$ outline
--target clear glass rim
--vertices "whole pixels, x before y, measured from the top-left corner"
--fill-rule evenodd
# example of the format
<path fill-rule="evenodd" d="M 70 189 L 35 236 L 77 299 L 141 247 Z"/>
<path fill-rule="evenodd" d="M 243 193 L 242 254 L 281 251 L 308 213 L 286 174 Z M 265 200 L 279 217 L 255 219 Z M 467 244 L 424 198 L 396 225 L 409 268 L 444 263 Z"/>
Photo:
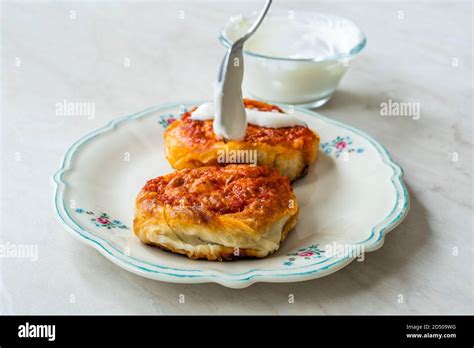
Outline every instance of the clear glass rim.
<path fill-rule="evenodd" d="M 298 61 L 307 62 L 327 62 L 348 59 L 353 57 L 362 51 L 366 44 L 367 40 L 365 35 L 356 23 L 343 17 L 336 16 L 338 17 L 352 22 L 357 28 L 362 35 L 362 39 L 351 49 L 346 53 L 339 54 L 328 57 L 323 59 L 313 58 L 292 58 L 273 56 L 265 55 L 257 53 L 252 52 L 244 49 L 243 52 L 246 55 L 270 60 L 285 61 L 294 62 Z M 220 32 L 219 36 L 219 40 L 223 45 L 224 47 L 229 48 L 233 43 L 227 38 L 226 33 L 226 28 L 224 27 Z M 326 14 L 317 12 L 320 15 L 327 16 Z M 272 17 L 271 15 L 267 17 Z"/>

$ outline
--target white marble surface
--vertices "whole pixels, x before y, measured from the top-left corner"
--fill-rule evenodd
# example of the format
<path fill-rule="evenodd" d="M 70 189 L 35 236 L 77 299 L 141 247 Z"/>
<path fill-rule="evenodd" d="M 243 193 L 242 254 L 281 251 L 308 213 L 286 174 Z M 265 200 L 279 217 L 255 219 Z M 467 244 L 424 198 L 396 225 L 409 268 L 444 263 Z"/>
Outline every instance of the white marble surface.
<path fill-rule="evenodd" d="M 473 313 L 473 157 L 472 2 L 345 2 L 275 2 L 274 8 L 319 10 L 349 17 L 359 23 L 368 37 L 368 45 L 362 54 L 353 62 L 336 95 L 320 112 L 365 130 L 383 143 L 405 170 L 407 183 L 411 196 L 411 210 L 404 223 L 389 235 L 383 248 L 367 255 L 364 263 L 355 262 L 333 275 L 312 281 L 289 284 L 257 284 L 242 290 L 233 290 L 213 284 L 185 285 L 162 283 L 138 277 L 115 266 L 94 250 L 78 242 L 56 221 L 52 208 L 52 188 L 50 177 L 68 146 L 79 137 L 117 117 L 170 101 L 209 98 L 223 50 L 217 40 L 218 29 L 230 15 L 259 7 L 261 2 L 186 1 L 125 2 L 2 2 L 0 26 L 2 31 L 1 124 L 1 243 L 33 244 L 38 246 L 38 261 L 21 258 L 1 258 L 0 313 L 31 314 L 107 313 L 148 314 L 223 314 L 366 314 Z M 421 119 L 380 116 L 380 104 L 388 100 L 420 102 Z M 56 116 L 55 104 L 64 100 L 95 102 L 96 118 Z M 185 294 L 185 303 L 179 303 L 179 294 Z M 288 303 L 289 294 L 294 294 L 295 303 Z M 458 153 L 458 161 L 453 161 L 453 152 Z M 130 66 L 123 64 L 128 57 Z"/>

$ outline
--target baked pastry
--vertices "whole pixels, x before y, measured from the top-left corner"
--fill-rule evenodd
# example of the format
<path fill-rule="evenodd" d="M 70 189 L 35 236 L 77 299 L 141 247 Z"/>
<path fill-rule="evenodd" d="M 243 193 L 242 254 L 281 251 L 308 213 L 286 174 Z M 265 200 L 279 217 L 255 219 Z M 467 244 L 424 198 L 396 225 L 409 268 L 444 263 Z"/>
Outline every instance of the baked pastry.
<path fill-rule="evenodd" d="M 215 165 L 225 165 L 229 163 L 249 163 L 244 160 L 233 161 L 223 154 L 247 153 L 247 159 L 252 156 L 252 152 L 256 153 L 256 164 L 276 169 L 280 174 L 287 177 L 292 181 L 306 174 L 309 165 L 316 160 L 319 146 L 319 136 L 307 127 L 302 125 L 280 128 L 267 128 L 248 123 L 246 135 L 242 140 L 225 142 L 214 134 L 212 120 L 199 121 L 191 119 L 192 113 L 196 108 L 184 113 L 181 118 L 170 124 L 164 134 L 167 159 L 173 168 L 178 169 Z M 277 106 L 266 103 L 248 99 L 244 99 L 244 104 L 247 109 L 256 109 L 260 111 L 271 111 L 276 113 L 275 117 L 284 112 Z"/>
<path fill-rule="evenodd" d="M 186 255 L 191 259 L 226 260 L 247 257 L 262 258 L 274 252 L 297 222 L 298 206 L 288 178 L 281 176 L 274 170 L 262 166 L 240 165 L 230 165 L 223 167 L 204 167 L 193 169 L 185 169 L 149 180 L 137 196 L 135 208 L 134 232 L 143 243 L 154 245 L 163 249 Z"/>

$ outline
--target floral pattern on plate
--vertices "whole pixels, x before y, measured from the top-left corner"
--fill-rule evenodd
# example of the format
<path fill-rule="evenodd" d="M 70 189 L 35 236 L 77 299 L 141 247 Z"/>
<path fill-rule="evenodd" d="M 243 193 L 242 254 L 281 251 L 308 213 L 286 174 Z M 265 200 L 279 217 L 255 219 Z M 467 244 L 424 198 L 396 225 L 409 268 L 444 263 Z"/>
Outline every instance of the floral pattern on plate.
<path fill-rule="evenodd" d="M 314 244 L 307 247 L 303 248 L 297 250 L 297 252 L 287 254 L 288 258 L 287 261 L 283 262 L 284 267 L 285 266 L 292 266 L 298 259 L 309 260 L 320 258 L 322 258 L 324 254 L 324 250 L 320 249 L 318 244 Z"/>
<path fill-rule="evenodd" d="M 166 129 L 170 124 L 176 120 L 176 119 L 173 114 L 164 114 L 166 115 L 161 115 L 160 114 L 158 123 L 161 125 Z"/>
<path fill-rule="evenodd" d="M 320 144 L 322 149 L 326 154 L 334 154 L 337 159 L 343 152 L 352 153 L 350 152 L 360 153 L 364 152 L 364 149 L 360 147 L 356 148 L 352 146 L 353 142 L 352 138 L 349 136 L 342 137 L 338 136 L 331 141 Z"/>
<path fill-rule="evenodd" d="M 109 215 L 106 213 L 97 214 L 92 211 L 90 211 L 80 208 L 78 208 L 74 211 L 79 214 L 86 214 L 91 216 L 91 217 L 90 221 L 96 226 L 100 228 L 104 228 L 111 229 L 115 228 L 124 229 L 130 229 L 120 221 L 115 219 L 111 219 Z"/>

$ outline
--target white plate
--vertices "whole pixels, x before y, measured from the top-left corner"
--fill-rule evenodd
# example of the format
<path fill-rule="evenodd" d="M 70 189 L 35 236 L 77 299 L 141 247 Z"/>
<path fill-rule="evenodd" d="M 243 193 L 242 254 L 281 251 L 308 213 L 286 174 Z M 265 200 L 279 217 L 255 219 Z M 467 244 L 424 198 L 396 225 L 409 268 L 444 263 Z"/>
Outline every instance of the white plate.
<path fill-rule="evenodd" d="M 96 249 L 114 263 L 127 270 L 148 278 L 175 283 L 193 283 L 214 282 L 233 288 L 244 288 L 256 282 L 290 282 L 307 280 L 324 276 L 339 270 L 358 257 L 358 253 L 376 250 L 382 246 L 385 235 L 403 220 L 409 208 L 409 197 L 402 179 L 403 171 L 391 158 L 383 146 L 366 134 L 352 127 L 303 109 L 295 108 L 295 115 L 320 134 L 321 148 L 317 163 L 309 168 L 308 175 L 294 184 L 294 190 L 301 209 L 299 222 L 277 252 L 267 258 L 226 262 L 194 260 L 142 244 L 132 232 L 134 199 L 147 180 L 174 171 L 165 159 L 163 135 L 168 120 L 179 115 L 181 110 L 202 102 L 186 102 L 155 107 L 139 113 L 118 119 L 75 142 L 65 154 L 61 167 L 54 175 L 55 189 L 54 206 L 60 221 L 82 241 Z"/>

